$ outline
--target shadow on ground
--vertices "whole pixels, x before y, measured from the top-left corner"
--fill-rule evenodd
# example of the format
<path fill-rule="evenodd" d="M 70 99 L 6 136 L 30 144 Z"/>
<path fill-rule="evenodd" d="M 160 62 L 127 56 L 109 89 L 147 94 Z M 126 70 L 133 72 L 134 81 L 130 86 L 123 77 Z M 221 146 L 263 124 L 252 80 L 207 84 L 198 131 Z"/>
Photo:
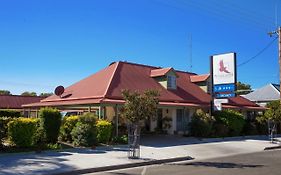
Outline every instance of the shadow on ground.
<path fill-rule="evenodd" d="M 0 165 L 0 174 L 6 175 L 25 174 L 51 174 L 58 171 L 58 170 L 61 172 L 66 171 L 73 170 L 76 168 L 64 164 L 65 159 L 61 158 L 53 157 L 47 156 L 49 157 L 42 157 L 38 158 L 37 156 L 33 156 L 29 155 L 30 156 L 21 157 L 20 159 L 16 159 L 13 155 L 13 157 L 7 157 L 4 163 L 3 164 L 3 160 L 1 160 Z"/>
<path fill-rule="evenodd" d="M 76 170 L 78 168 L 74 166 L 67 165 L 66 161 L 70 161 L 65 157 L 75 154 L 102 154 L 106 153 L 110 151 L 127 151 L 126 148 L 120 147 L 108 147 L 107 149 L 101 148 L 93 149 L 81 148 L 77 148 L 69 149 L 62 151 L 47 151 L 40 153 L 36 153 L 32 152 L 28 153 L 22 153 L 0 154 L 0 175 L 5 174 L 9 175 L 22 174 L 50 174 L 68 171 Z"/>

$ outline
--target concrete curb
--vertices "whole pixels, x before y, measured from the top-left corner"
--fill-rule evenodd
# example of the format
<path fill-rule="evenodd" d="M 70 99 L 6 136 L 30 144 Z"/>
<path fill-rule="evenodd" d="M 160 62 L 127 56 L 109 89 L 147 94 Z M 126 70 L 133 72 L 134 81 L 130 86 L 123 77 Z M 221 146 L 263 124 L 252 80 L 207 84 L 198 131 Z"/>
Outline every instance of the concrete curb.
<path fill-rule="evenodd" d="M 264 148 L 264 150 L 268 150 L 281 149 L 281 145 L 277 145 L 279 146 L 273 146 Z"/>
<path fill-rule="evenodd" d="M 90 173 L 94 173 L 99 172 L 116 170 L 121 169 L 138 167 L 143 166 L 153 165 L 166 163 L 183 161 L 190 160 L 194 159 L 193 158 L 189 156 L 185 157 L 183 157 L 164 159 L 147 161 L 143 162 L 131 163 L 126 164 L 114 165 L 102 167 L 91 168 L 75 170 L 70 171 L 66 172 L 56 173 L 53 175 L 74 175 Z"/>

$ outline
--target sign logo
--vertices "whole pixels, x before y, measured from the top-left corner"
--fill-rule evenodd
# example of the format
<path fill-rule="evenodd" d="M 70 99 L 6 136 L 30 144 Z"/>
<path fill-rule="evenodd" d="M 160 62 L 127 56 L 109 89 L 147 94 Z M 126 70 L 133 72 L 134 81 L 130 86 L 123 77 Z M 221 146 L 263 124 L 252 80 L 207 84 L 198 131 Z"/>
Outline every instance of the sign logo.
<path fill-rule="evenodd" d="M 235 74 L 236 76 L 235 69 L 235 54 L 233 53 L 229 53 L 225 54 L 217 55 L 212 56 L 212 67 L 213 73 L 212 71 L 213 81 L 213 85 L 226 84 L 234 84 L 235 82 Z"/>
<path fill-rule="evenodd" d="M 223 60 L 220 60 L 219 65 L 220 66 L 219 69 L 220 72 L 231 73 L 226 69 L 228 68 L 224 66 L 224 64 Z"/>

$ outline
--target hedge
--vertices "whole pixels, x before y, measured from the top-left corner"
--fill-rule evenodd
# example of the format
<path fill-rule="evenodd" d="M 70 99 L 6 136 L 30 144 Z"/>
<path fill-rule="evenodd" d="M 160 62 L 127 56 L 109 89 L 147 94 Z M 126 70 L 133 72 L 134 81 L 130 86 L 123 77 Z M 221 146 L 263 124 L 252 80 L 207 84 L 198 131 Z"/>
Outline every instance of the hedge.
<path fill-rule="evenodd" d="M 29 147 L 33 145 L 33 141 L 38 125 L 38 119 L 26 118 L 18 118 L 13 120 L 8 123 L 8 135 L 10 140 L 18 147 Z"/>
<path fill-rule="evenodd" d="M 1 139 L 8 137 L 8 123 L 13 120 L 13 118 L 7 117 L 0 117 L 0 149 L 3 145 L 2 142 L 3 140 Z"/>
<path fill-rule="evenodd" d="M 72 139 L 71 132 L 77 123 L 79 118 L 79 116 L 68 116 L 63 119 L 62 124 L 60 130 L 60 140 L 70 142 L 74 141 Z"/>
<path fill-rule="evenodd" d="M 19 111 L 11 110 L 0 110 L 0 117 L 10 117 L 17 118 L 21 117 L 21 113 Z"/>
<path fill-rule="evenodd" d="M 112 124 L 109 122 L 105 120 L 100 120 L 96 123 L 97 133 L 97 139 L 99 143 L 106 143 L 106 145 L 109 141 L 111 136 L 112 130 Z"/>
<path fill-rule="evenodd" d="M 232 110 L 224 110 L 222 111 L 216 111 L 214 114 L 215 120 L 216 118 L 216 123 L 222 124 L 226 126 L 228 129 L 228 135 L 231 136 L 238 136 L 242 133 L 245 123 L 246 123 L 243 115 L 240 113 L 236 111 Z"/>
<path fill-rule="evenodd" d="M 211 135 L 212 128 L 212 124 L 214 121 L 214 120 L 210 115 L 199 109 L 199 110 L 196 111 L 193 116 L 192 119 L 191 123 L 189 124 L 190 126 L 190 133 L 192 136 L 199 137 L 207 137 Z"/>
<path fill-rule="evenodd" d="M 59 110 L 51 108 L 43 108 L 39 110 L 40 123 L 40 127 L 42 127 L 45 133 L 47 143 L 56 143 L 58 139 L 59 132 L 62 119 L 61 112 L 60 114 Z"/>
<path fill-rule="evenodd" d="M 91 113 L 87 113 L 79 117 L 78 121 L 75 126 L 71 132 L 71 135 L 73 140 L 73 144 L 76 146 L 92 146 L 96 144 L 96 126 L 95 126 L 97 118 L 96 115 L 95 115 Z"/>

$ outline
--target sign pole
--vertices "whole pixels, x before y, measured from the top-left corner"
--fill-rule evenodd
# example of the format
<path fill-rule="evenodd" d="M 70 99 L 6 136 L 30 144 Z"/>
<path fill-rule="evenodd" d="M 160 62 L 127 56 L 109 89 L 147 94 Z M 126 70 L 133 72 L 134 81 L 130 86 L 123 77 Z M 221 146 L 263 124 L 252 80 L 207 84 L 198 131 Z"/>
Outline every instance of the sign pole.
<path fill-rule="evenodd" d="M 210 93 L 211 98 L 210 103 L 210 109 L 209 113 L 210 111 L 210 116 L 214 115 L 213 114 L 213 106 L 214 102 L 213 104 L 214 98 L 214 96 L 213 93 L 214 95 L 213 90 L 213 56 L 210 56 L 210 70 L 211 84 L 210 82 L 211 86 Z"/>
<path fill-rule="evenodd" d="M 278 30 L 277 34 L 278 32 L 278 54 L 279 60 L 278 58 L 279 62 L 279 87 L 281 83 L 281 27 L 279 27 Z M 280 94 L 280 106 L 281 104 L 281 92 Z"/>

